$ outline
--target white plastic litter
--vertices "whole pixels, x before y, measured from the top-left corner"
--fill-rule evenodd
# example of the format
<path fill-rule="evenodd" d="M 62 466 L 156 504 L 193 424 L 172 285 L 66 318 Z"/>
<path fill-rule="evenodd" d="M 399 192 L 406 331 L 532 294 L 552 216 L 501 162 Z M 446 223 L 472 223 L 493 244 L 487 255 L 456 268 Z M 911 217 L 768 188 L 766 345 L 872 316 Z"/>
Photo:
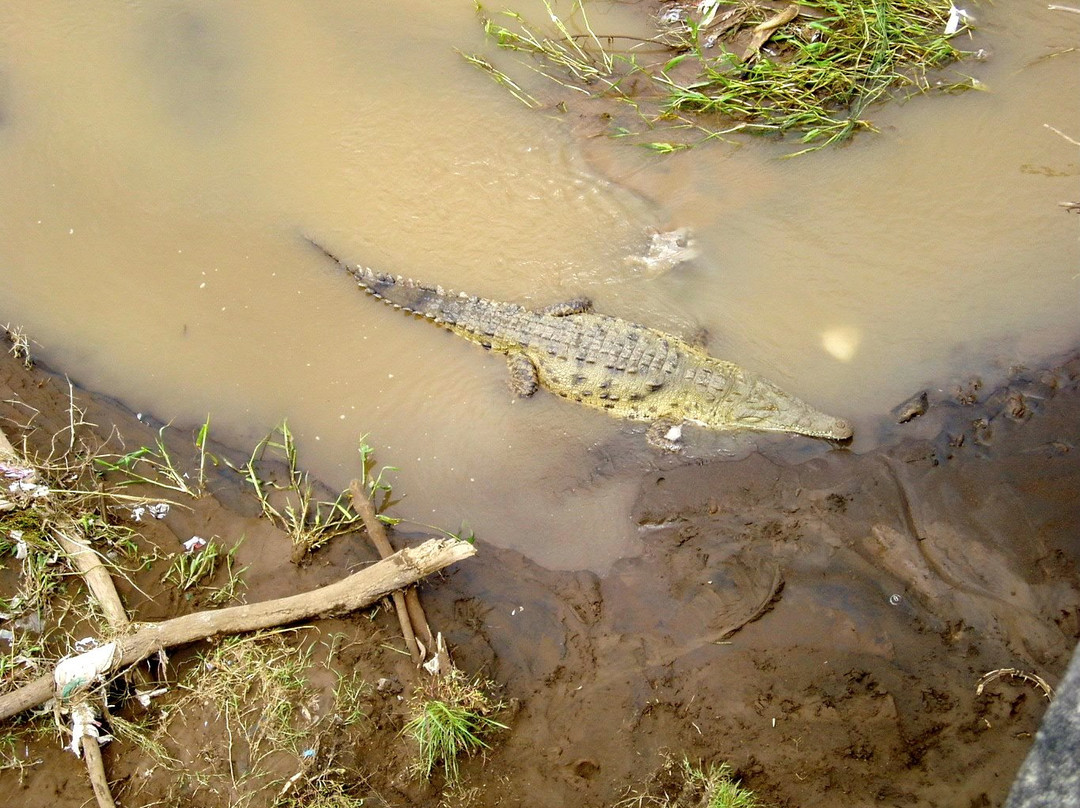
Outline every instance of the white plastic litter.
<path fill-rule="evenodd" d="M 97 680 L 110 669 L 117 653 L 118 647 L 116 642 L 109 642 L 92 650 L 62 659 L 55 668 L 54 678 L 57 688 L 63 696 L 69 697 L 72 692 L 83 689 Z"/>
<path fill-rule="evenodd" d="M 144 691 L 136 690 L 136 698 L 141 705 L 146 708 L 150 707 L 151 700 L 156 697 L 164 694 L 168 692 L 168 687 L 162 687 L 149 691 Z"/>
<path fill-rule="evenodd" d="M 99 727 L 93 706 L 88 702 L 83 702 L 73 706 L 71 711 L 72 719 L 72 740 L 69 748 L 76 756 L 82 758 L 82 745 L 84 737 L 90 737 L 96 740 L 100 737 Z"/>
<path fill-rule="evenodd" d="M 207 546 L 207 540 L 201 537 L 193 535 L 191 538 L 183 543 L 186 552 L 191 553 L 200 551 Z"/>
<path fill-rule="evenodd" d="M 81 654 L 93 649 L 100 645 L 99 641 L 93 637 L 84 637 L 75 642 L 74 646 L 76 653 Z"/>
<path fill-rule="evenodd" d="M 169 503 L 162 502 L 158 503 L 152 503 L 145 505 L 140 504 L 133 507 L 131 513 L 133 521 L 140 522 L 147 515 L 156 519 L 164 519 L 168 514 L 170 510 Z"/>
<path fill-rule="evenodd" d="M 22 560 L 28 557 L 28 546 L 25 540 L 23 531 L 14 529 L 9 531 L 8 536 L 16 542 L 16 551 L 15 556 L 16 560 Z"/>
<path fill-rule="evenodd" d="M 958 8 L 954 5 L 950 5 L 950 15 L 945 27 L 944 34 L 950 36 L 958 32 L 963 27 L 967 27 L 967 25 L 974 22 L 974 18 L 970 13 L 963 9 Z"/>
<path fill-rule="evenodd" d="M 164 519 L 168 514 L 170 510 L 170 504 L 165 502 L 161 502 L 159 503 L 154 503 L 147 506 L 147 511 L 156 519 Z"/>

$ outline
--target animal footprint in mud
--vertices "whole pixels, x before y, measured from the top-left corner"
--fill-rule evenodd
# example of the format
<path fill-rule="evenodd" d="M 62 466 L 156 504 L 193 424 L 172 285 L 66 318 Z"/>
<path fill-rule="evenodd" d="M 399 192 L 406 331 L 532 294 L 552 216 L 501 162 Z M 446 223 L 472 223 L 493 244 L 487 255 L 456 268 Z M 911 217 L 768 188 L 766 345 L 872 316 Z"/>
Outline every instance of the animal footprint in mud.
<path fill-rule="evenodd" d="M 592 759 L 585 758 L 577 761 L 569 767 L 573 774 L 577 777 L 588 780 L 595 778 L 600 773 L 600 765 Z"/>

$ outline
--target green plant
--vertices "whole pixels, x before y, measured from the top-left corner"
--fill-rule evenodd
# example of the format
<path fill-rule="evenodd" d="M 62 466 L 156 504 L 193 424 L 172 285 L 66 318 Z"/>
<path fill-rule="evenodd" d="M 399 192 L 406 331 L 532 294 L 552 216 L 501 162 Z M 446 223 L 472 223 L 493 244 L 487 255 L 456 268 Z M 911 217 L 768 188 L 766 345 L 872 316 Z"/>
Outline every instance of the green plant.
<path fill-rule="evenodd" d="M 654 39 L 635 42 L 629 50 L 617 54 L 612 43 L 635 38 L 596 35 L 581 3 L 574 3 L 564 22 L 544 3 L 553 30 L 545 33 L 515 12 L 502 12 L 497 23 L 478 6 L 485 32 L 499 48 L 529 57 L 522 63 L 537 73 L 586 97 L 607 96 L 632 109 L 648 130 L 679 131 L 708 141 L 737 131 L 778 134 L 795 133 L 806 146 L 798 154 L 849 138 L 857 130 L 874 128 L 864 116 L 866 108 L 898 90 L 954 92 L 981 86 L 974 79 L 930 83 L 927 74 L 961 57 L 945 30 L 951 7 L 949 0 L 809 0 L 777 12 L 775 7 L 746 0 L 714 0 L 702 3 L 684 1 L 673 6 L 678 11 Z M 467 56 L 533 107 L 541 104 L 486 60 Z M 640 145 L 667 155 L 692 143 L 650 138 Z M 613 119 L 614 137 L 637 134 Z M 667 58 L 649 62 L 649 55 L 660 52 Z M 570 33 L 570 20 L 585 33 Z M 647 53 L 639 48 L 645 43 L 653 49 Z"/>
<path fill-rule="evenodd" d="M 389 466 L 384 466 L 375 473 L 374 448 L 367 443 L 368 435 L 364 433 L 359 440 L 358 451 L 361 458 L 361 473 L 360 480 L 362 488 L 373 502 L 380 521 L 391 526 L 398 524 L 400 519 L 387 516 L 383 513 L 392 503 L 392 487 L 385 478 L 386 472 L 397 471 L 397 467 Z"/>
<path fill-rule="evenodd" d="M 302 705 L 308 693 L 306 671 L 311 662 L 311 651 L 298 648 L 285 640 L 287 635 L 296 633 L 297 629 L 278 629 L 246 635 L 227 637 L 200 659 L 199 676 L 182 684 L 192 699 L 215 706 L 237 740 L 244 739 L 248 746 L 253 767 L 262 756 L 283 748 L 291 748 L 306 735 L 298 726 Z"/>
<path fill-rule="evenodd" d="M 258 443 L 246 463 L 239 467 L 228 465 L 244 477 L 251 486 L 260 504 L 263 514 L 290 535 L 294 548 L 294 560 L 324 544 L 336 536 L 356 530 L 362 523 L 361 517 L 347 507 L 350 495 L 344 490 L 332 501 L 317 499 L 309 475 L 299 469 L 296 444 L 287 422 L 283 423 Z M 262 470 L 268 455 L 272 458 L 283 462 L 285 469 L 283 482 L 277 482 L 267 478 Z"/>
<path fill-rule="evenodd" d="M 187 592 L 201 585 L 216 573 L 220 563 L 224 563 L 227 574 L 226 583 L 212 592 L 209 599 L 211 604 L 218 605 L 236 599 L 243 584 L 240 576 L 247 568 L 234 569 L 235 556 L 243 539 L 224 553 L 218 543 L 211 539 L 199 550 L 192 552 L 176 553 L 170 566 L 163 576 L 162 580 L 172 584 L 182 592 Z"/>
<path fill-rule="evenodd" d="M 491 702 L 478 680 L 469 680 L 456 668 L 434 679 L 428 688 L 419 690 L 414 696 L 412 703 L 413 716 L 402 731 L 417 743 L 419 755 L 418 771 L 425 779 L 429 778 L 437 766 L 442 765 L 448 782 L 455 783 L 459 780 L 458 757 L 463 754 L 470 755 L 490 747 L 483 737 L 494 731 L 508 728 L 490 716 L 502 706 Z"/>
<path fill-rule="evenodd" d="M 216 462 L 215 458 L 207 452 L 210 420 L 208 416 L 196 434 L 195 445 L 198 455 L 198 469 L 194 484 L 188 473 L 181 471 L 165 444 L 164 435 L 168 425 L 161 427 L 155 440 L 155 448 L 144 446 L 124 455 L 102 456 L 95 458 L 95 463 L 102 469 L 121 473 L 127 478 L 121 485 L 142 483 L 182 493 L 197 500 L 205 490 L 207 461 Z"/>
<path fill-rule="evenodd" d="M 340 726 L 351 726 L 362 723 L 369 718 L 363 702 L 371 694 L 372 686 L 361 678 L 355 671 L 351 670 L 347 673 L 336 672 L 337 680 L 334 690 L 335 713 L 337 722 Z"/>
<path fill-rule="evenodd" d="M 752 791 L 742 786 L 734 777 L 731 767 L 726 763 L 704 765 L 691 763 L 686 757 L 677 762 L 670 758 L 654 778 L 655 782 L 651 788 L 632 795 L 616 803 L 615 808 L 762 808 L 762 803 Z"/>
<path fill-rule="evenodd" d="M 599 84 L 607 89 L 615 85 L 610 79 L 616 68 L 616 58 L 605 49 L 593 32 L 583 5 L 575 2 L 570 15 L 579 15 L 587 35 L 584 40 L 572 34 L 565 23 L 555 13 L 549 0 L 542 0 L 548 17 L 555 29 L 555 35 L 549 36 L 538 33 L 520 14 L 509 10 L 501 11 L 500 16 L 514 24 L 513 29 L 498 23 L 486 14 L 478 2 L 476 6 L 486 34 L 494 40 L 500 48 L 526 53 L 535 58 L 535 68 L 537 72 L 561 86 L 588 95 L 589 91 L 578 85 Z M 557 73 L 544 67 L 557 69 Z"/>

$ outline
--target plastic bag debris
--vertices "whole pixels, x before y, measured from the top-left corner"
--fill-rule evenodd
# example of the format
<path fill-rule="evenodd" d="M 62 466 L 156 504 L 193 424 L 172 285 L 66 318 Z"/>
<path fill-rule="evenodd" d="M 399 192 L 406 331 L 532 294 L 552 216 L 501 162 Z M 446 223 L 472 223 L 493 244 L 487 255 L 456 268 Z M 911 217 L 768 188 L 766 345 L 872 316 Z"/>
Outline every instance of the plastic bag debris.
<path fill-rule="evenodd" d="M 67 699 L 73 694 L 85 688 L 102 677 L 102 675 L 110 670 L 118 649 L 117 643 L 113 641 L 77 655 L 66 657 L 57 663 L 54 673 L 54 681 L 63 698 Z"/>
<path fill-rule="evenodd" d="M 170 510 L 170 503 L 161 502 L 159 503 L 152 503 L 145 505 L 138 505 L 132 508 L 131 514 L 133 521 L 140 522 L 144 516 L 149 516 L 156 519 L 164 519 L 168 514 Z"/>
<path fill-rule="evenodd" d="M 950 5 L 950 15 L 945 27 L 944 34 L 950 36 L 958 32 L 961 28 L 965 27 L 974 22 L 974 18 L 970 13 L 963 9 L 958 8 L 954 5 Z"/>
<path fill-rule="evenodd" d="M 192 536 L 191 538 L 183 543 L 186 553 L 194 553 L 200 551 L 206 547 L 208 543 L 206 539 L 198 536 Z"/>

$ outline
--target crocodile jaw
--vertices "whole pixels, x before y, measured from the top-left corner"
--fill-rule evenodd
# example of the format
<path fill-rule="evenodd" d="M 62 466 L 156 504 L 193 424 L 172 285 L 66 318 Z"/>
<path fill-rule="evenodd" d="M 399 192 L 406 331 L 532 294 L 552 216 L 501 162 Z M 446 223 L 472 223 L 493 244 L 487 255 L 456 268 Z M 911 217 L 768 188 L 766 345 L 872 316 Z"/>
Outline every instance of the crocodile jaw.
<path fill-rule="evenodd" d="M 840 441 L 851 440 L 854 431 L 848 421 L 819 412 L 798 399 L 789 398 L 781 410 L 740 408 L 739 412 L 731 413 L 729 423 L 725 428 L 745 429 L 798 434 L 809 437 Z"/>
<path fill-rule="evenodd" d="M 836 441 L 847 441 L 853 437 L 853 429 L 848 421 L 820 412 L 802 400 L 785 392 L 770 381 L 745 373 L 739 394 L 719 403 L 705 419 L 711 427 L 721 429 L 742 429 L 789 433 Z"/>

